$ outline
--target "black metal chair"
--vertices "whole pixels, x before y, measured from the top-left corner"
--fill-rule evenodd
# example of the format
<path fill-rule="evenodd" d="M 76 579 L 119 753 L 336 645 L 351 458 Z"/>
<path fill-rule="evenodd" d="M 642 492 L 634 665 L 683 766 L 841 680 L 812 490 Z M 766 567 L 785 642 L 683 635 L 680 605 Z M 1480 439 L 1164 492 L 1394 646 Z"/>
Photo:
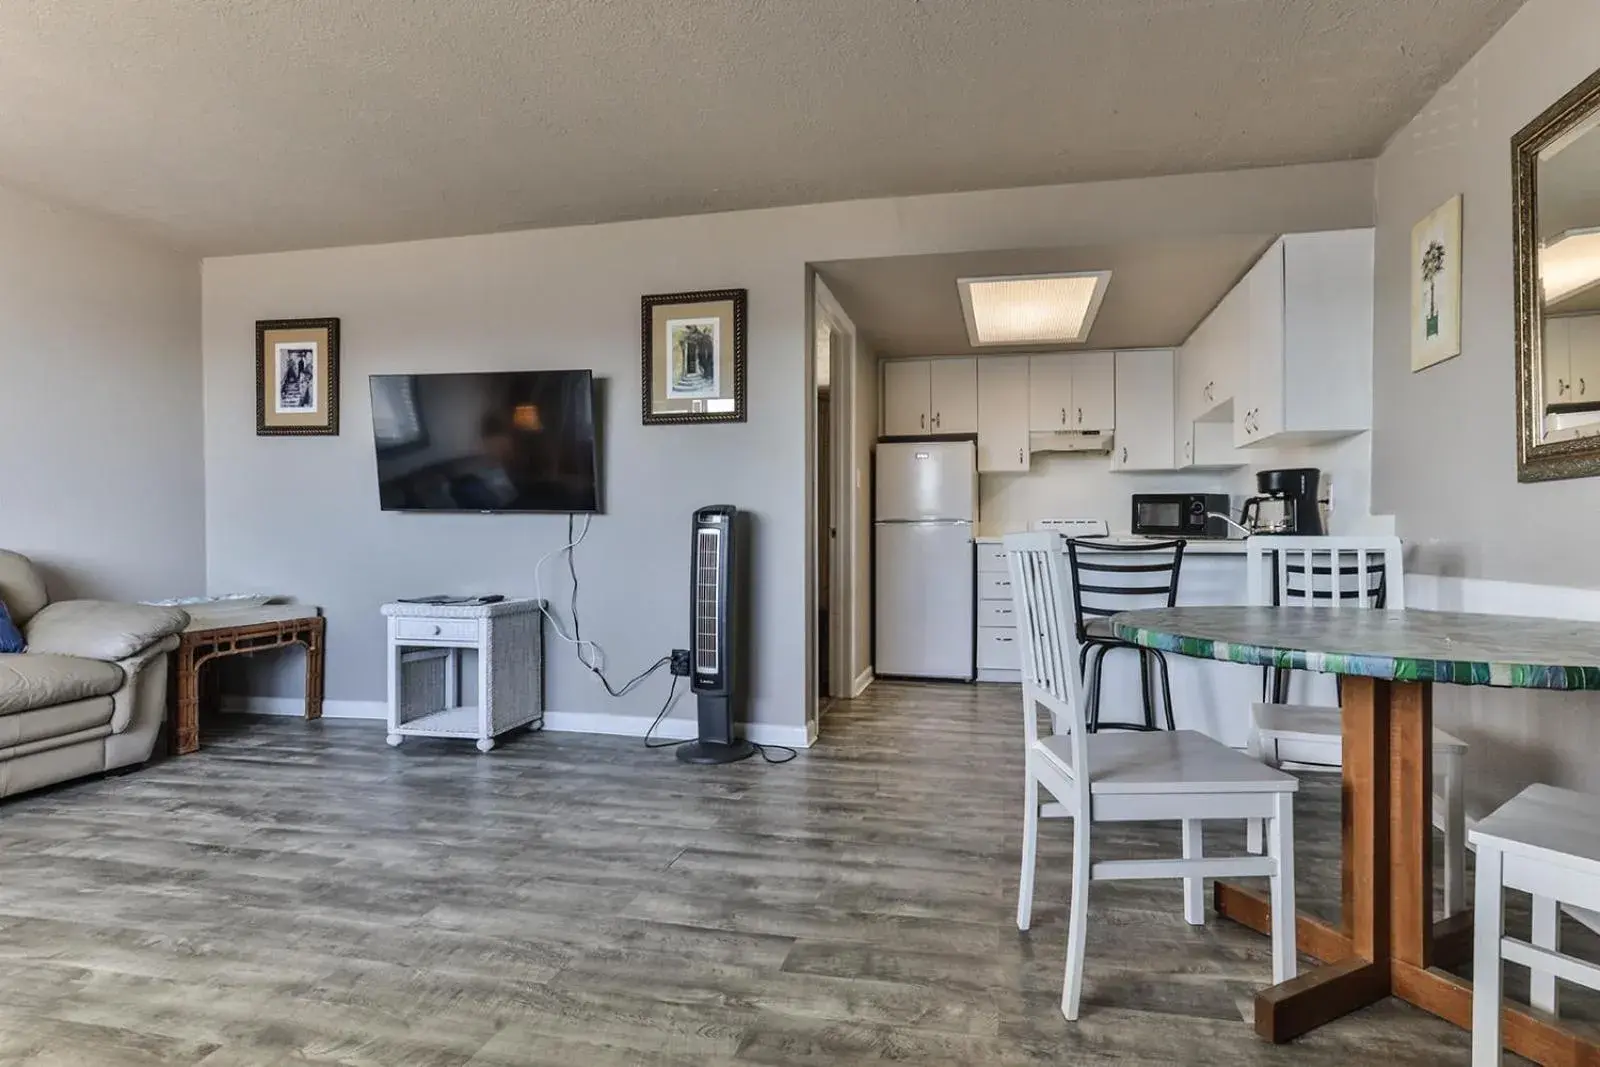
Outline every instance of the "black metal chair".
<path fill-rule="evenodd" d="M 1119 639 L 1111 630 L 1109 618 L 1120 612 L 1175 605 L 1185 543 L 1182 539 L 1133 544 L 1079 538 L 1066 541 L 1072 577 L 1076 631 L 1081 647 L 1079 668 L 1085 680 L 1088 732 L 1103 728 L 1151 731 L 1159 729 L 1154 704 L 1155 674 L 1159 675 L 1167 729 L 1175 729 L 1168 667 L 1163 653 Z M 1101 722 L 1099 717 L 1101 677 L 1104 659 L 1110 651 L 1126 648 L 1139 654 L 1144 723 Z"/>

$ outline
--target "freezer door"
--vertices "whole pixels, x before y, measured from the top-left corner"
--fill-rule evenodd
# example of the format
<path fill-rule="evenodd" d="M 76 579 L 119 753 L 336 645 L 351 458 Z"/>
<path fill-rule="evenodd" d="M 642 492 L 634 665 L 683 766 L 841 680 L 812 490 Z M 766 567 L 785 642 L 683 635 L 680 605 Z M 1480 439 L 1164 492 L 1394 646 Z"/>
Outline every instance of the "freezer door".
<path fill-rule="evenodd" d="M 876 482 L 877 490 L 875 520 L 881 522 L 927 520 L 931 519 L 973 521 L 977 518 L 977 481 L 975 444 L 970 441 L 929 441 L 925 442 L 887 442 L 878 444 Z"/>
<path fill-rule="evenodd" d="M 971 680 L 973 676 L 974 638 L 974 549 L 971 525 L 966 523 L 901 523 L 876 525 L 875 634 L 874 672 L 882 675 Z"/>

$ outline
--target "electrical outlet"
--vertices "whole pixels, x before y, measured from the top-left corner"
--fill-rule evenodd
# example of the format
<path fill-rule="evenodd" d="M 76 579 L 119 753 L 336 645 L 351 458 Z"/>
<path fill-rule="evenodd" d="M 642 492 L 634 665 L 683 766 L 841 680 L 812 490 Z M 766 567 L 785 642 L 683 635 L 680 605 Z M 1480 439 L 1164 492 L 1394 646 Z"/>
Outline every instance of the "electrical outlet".
<path fill-rule="evenodd" d="M 682 649 L 673 649 L 671 653 L 670 670 L 672 675 L 680 677 L 689 677 L 691 672 L 690 650 Z"/>

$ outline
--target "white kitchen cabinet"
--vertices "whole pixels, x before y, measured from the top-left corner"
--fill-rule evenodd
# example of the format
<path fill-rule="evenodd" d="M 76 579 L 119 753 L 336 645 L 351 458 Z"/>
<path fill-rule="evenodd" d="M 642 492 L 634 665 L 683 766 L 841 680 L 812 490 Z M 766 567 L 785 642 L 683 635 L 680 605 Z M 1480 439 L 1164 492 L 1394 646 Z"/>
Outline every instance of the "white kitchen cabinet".
<path fill-rule="evenodd" d="M 1247 307 L 1248 351 L 1244 375 L 1233 391 L 1234 443 L 1240 447 L 1318 442 L 1348 436 L 1370 429 L 1373 301 L 1373 233 L 1371 229 L 1287 235 L 1274 243 L 1240 283 Z"/>
<path fill-rule="evenodd" d="M 1037 355 L 1030 357 L 1029 426 L 1035 432 L 1086 431 L 1109 432 L 1115 428 L 1116 403 L 1115 352 L 1084 352 Z"/>
<path fill-rule="evenodd" d="M 1030 356 L 990 356 L 977 361 L 977 469 L 982 473 L 1027 471 L 1029 467 Z"/>
<path fill-rule="evenodd" d="M 1111 470 L 1120 472 L 1173 470 L 1174 466 L 1174 352 L 1170 350 L 1117 351 L 1114 356 L 1115 392 L 1115 436 Z"/>
<path fill-rule="evenodd" d="M 1055 432 L 1073 429 L 1076 410 L 1073 397 L 1073 354 L 1060 353 L 1029 356 L 1029 396 L 1028 419 L 1030 429 L 1035 432 Z"/>
<path fill-rule="evenodd" d="M 1073 407 L 1069 413 L 1072 430 L 1108 432 L 1117 429 L 1116 384 L 1116 352 L 1086 352 L 1072 355 Z"/>
<path fill-rule="evenodd" d="M 971 358 L 891 360 L 883 363 L 883 436 L 923 436 L 941 434 L 970 434 L 977 432 L 976 360 Z"/>
<path fill-rule="evenodd" d="M 883 421 L 882 432 L 884 436 L 902 436 L 925 435 L 932 432 L 929 427 L 929 413 L 931 397 L 931 360 L 896 360 L 883 363 Z"/>
<path fill-rule="evenodd" d="M 930 360 L 930 430 L 938 434 L 970 434 L 978 431 L 977 409 L 978 405 L 976 360 L 971 358 Z"/>
<path fill-rule="evenodd" d="M 1544 367 L 1544 398 L 1546 404 L 1574 404 L 1600 401 L 1600 315 L 1554 317 L 1545 320 L 1542 341 L 1541 359 Z M 1596 390 L 1593 397 L 1587 392 L 1592 382 Z"/>
<path fill-rule="evenodd" d="M 1233 423 L 1229 421 L 1191 421 L 1178 424 L 1176 446 L 1177 456 L 1176 469 L 1232 469 L 1247 466 L 1248 455 L 1233 446 Z"/>

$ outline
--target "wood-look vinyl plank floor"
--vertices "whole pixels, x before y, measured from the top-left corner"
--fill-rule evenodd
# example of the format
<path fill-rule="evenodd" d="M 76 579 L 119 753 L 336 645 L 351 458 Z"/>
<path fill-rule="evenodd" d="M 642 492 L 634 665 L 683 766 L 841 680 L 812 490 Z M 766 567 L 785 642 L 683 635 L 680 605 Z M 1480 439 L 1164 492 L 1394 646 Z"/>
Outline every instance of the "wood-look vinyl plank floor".
<path fill-rule="evenodd" d="M 1249 1023 L 1253 995 L 1270 977 L 1268 941 L 1230 924 L 1185 925 L 1177 882 L 1101 884 L 1092 891 L 1083 1018 L 1069 1025 L 1058 1014 L 1071 848 L 1065 824 L 1045 823 L 1033 930 L 1023 935 L 1013 925 L 1021 818 L 1020 700 L 1014 688 L 878 683 L 863 700 L 833 703 L 819 745 L 791 764 L 692 768 L 628 739 L 522 732 L 485 757 L 466 745 L 414 740 L 390 750 L 379 724 L 228 717 L 206 722 L 203 751 L 119 777 L 83 782 L 0 804 L 0 1065 L 127 1067 L 503 1067 L 556 1064 L 614 1067 L 909 1063 L 927 1064 L 1465 1064 L 1468 1035 L 1393 1000 L 1281 1048 L 1258 1041 Z M 1299 894 L 1306 908 L 1332 918 L 1338 895 L 1338 781 L 1308 775 L 1297 806 Z M 1097 827 L 1095 850 L 1125 858 L 1177 853 L 1177 827 Z M 1242 826 L 1207 828 L 1207 852 L 1242 849 Z M 1579 1017 L 1600 1018 L 1595 998 L 1576 994 L 1564 1002 Z M 1586 930 L 1567 930 L 1573 944 L 1600 945 Z M 1508 968 L 1513 996 L 1527 986 Z"/>

